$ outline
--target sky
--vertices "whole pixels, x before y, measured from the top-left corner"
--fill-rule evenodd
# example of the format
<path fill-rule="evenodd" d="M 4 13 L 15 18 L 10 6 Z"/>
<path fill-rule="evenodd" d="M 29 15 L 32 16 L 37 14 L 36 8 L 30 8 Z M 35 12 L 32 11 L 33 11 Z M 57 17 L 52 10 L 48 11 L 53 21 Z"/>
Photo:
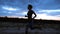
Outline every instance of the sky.
<path fill-rule="evenodd" d="M 33 9 L 34 11 L 37 15 L 38 16 L 34 19 L 42 19 L 55 20 L 60 20 L 60 0 L 0 0 L 0 16 L 4 16 L 15 17 L 25 17 L 26 13 L 27 15 L 28 9 L 27 8 L 28 4 L 31 4 L 33 7 L 32 11 Z"/>

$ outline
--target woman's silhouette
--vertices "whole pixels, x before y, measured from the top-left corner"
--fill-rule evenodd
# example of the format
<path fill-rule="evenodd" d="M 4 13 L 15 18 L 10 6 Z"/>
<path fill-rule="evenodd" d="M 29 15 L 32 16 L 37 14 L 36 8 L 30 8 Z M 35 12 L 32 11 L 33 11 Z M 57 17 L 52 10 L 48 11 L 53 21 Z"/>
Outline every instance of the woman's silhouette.
<path fill-rule="evenodd" d="M 26 16 L 27 18 L 28 16 L 28 25 L 32 30 L 33 28 L 32 27 L 33 23 L 33 19 L 36 17 L 36 13 L 31 9 L 33 8 L 32 5 L 29 4 L 28 7 L 28 12 Z M 32 18 L 33 13 L 35 16 Z"/>
<path fill-rule="evenodd" d="M 27 34 L 28 30 L 28 26 L 29 27 L 32 29 L 33 29 L 32 24 L 33 26 L 33 20 L 36 16 L 36 13 L 31 9 L 33 8 L 32 5 L 29 4 L 28 7 L 28 11 L 27 15 L 24 16 L 27 17 L 28 17 L 28 24 L 26 26 L 26 33 L 24 34 Z M 35 16 L 32 18 L 33 13 Z"/>

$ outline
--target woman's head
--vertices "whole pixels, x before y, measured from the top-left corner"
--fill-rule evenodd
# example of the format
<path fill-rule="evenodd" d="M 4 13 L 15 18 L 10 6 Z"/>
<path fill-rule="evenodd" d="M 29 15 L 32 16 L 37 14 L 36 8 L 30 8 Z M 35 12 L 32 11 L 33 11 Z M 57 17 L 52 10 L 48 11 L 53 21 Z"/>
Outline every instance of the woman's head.
<path fill-rule="evenodd" d="M 32 5 L 29 4 L 28 7 L 29 11 L 30 10 L 32 9 Z"/>

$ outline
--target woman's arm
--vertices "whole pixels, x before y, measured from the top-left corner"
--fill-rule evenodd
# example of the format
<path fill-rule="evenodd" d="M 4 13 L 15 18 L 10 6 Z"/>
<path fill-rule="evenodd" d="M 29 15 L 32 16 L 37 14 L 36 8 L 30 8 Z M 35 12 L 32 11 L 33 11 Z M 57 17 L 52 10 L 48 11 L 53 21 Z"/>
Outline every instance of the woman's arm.
<path fill-rule="evenodd" d="M 33 19 L 37 16 L 35 12 L 34 13 L 35 17 L 34 15 Z"/>
<path fill-rule="evenodd" d="M 25 17 L 28 17 L 26 14 Z"/>
<path fill-rule="evenodd" d="M 25 17 L 28 17 L 28 12 L 26 16 L 25 14 Z"/>

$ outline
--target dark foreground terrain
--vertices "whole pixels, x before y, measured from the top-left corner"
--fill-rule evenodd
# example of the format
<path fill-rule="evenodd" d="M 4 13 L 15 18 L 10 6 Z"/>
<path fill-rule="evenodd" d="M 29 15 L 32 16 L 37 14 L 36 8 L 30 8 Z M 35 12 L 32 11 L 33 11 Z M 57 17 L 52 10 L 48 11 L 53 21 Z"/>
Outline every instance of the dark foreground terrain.
<path fill-rule="evenodd" d="M 25 34 L 25 30 L 27 23 L 19 23 L 15 22 L 17 23 L 7 22 L 2 22 L 4 21 L 0 22 L 0 34 Z M 60 24 L 43 24 L 45 25 L 40 24 L 36 24 L 32 26 L 36 28 L 36 29 L 31 30 L 29 27 L 28 31 L 28 34 L 60 34 Z M 41 29 L 40 30 L 40 28 L 41 28 Z"/>
<path fill-rule="evenodd" d="M 28 24 L 28 19 L 18 18 L 8 18 L 7 16 L 5 17 L 0 17 L 0 34 L 25 34 L 26 28 L 27 22 Z M 32 20 L 34 21 L 33 24 L 34 22 L 33 27 L 35 29 L 31 30 L 32 29 L 28 28 L 28 34 L 60 34 L 60 21 L 54 20 L 46 20 L 38 19 L 40 20 L 37 19 Z"/>

